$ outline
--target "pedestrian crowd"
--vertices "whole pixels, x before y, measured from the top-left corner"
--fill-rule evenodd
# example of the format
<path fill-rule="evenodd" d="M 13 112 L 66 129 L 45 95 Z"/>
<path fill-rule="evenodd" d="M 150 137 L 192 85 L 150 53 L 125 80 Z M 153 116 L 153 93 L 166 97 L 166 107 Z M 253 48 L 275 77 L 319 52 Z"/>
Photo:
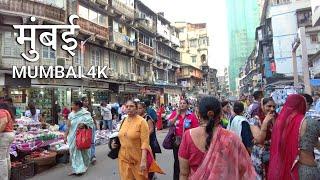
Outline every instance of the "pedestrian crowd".
<path fill-rule="evenodd" d="M 257 91 L 252 94 L 253 100 L 241 96 L 238 101 L 227 101 L 211 96 L 203 97 L 191 103 L 185 98 L 181 98 L 178 105 L 161 105 L 156 109 L 149 100 L 143 102 L 137 99 L 129 100 L 123 105 L 113 105 L 103 100 L 98 108 L 93 109 L 87 97 L 73 102 L 71 110 L 63 108 L 61 113 L 65 120 L 65 141 L 69 146 L 72 171 L 69 175 L 81 175 L 85 173 L 90 165 L 96 163 L 94 135 L 97 129 L 108 129 L 112 132 L 117 130 L 117 136 L 110 139 L 110 152 L 108 156 L 113 159 L 118 159 L 119 173 L 122 180 L 137 179 L 135 180 L 157 179 L 156 173 L 165 173 L 156 162 L 156 154 L 161 153 L 161 145 L 166 149 L 173 150 L 174 167 L 173 180 L 236 179 L 257 179 L 284 180 L 297 179 L 318 180 L 320 176 L 320 169 L 315 157 L 315 150 L 320 148 L 320 119 L 309 113 L 311 111 L 320 111 L 320 100 L 307 94 L 293 94 L 288 96 L 283 106 L 278 108 L 272 97 L 265 97 L 263 91 Z M 10 156 L 8 156 L 8 149 L 14 138 L 13 129 L 14 116 L 12 112 L 14 108 L 10 101 L 0 100 L 0 177 L 7 177 L 10 169 Z M 36 121 L 42 121 L 40 112 L 33 104 L 29 104 L 29 110 L 25 113 Z M 163 143 L 158 141 L 156 131 L 167 127 L 170 129 Z M 116 127 L 117 122 L 120 126 Z"/>

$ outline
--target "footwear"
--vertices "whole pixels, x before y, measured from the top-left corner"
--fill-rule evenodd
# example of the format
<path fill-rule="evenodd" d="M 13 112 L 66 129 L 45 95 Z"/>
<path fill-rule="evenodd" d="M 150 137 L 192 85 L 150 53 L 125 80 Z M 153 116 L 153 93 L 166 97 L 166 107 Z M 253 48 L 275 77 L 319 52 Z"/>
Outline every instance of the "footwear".
<path fill-rule="evenodd" d="M 72 172 L 68 174 L 68 176 L 72 176 L 77 175 L 76 173 Z"/>
<path fill-rule="evenodd" d="M 96 161 L 96 157 L 93 157 L 91 161 L 91 164 L 94 165 L 95 165 Z"/>

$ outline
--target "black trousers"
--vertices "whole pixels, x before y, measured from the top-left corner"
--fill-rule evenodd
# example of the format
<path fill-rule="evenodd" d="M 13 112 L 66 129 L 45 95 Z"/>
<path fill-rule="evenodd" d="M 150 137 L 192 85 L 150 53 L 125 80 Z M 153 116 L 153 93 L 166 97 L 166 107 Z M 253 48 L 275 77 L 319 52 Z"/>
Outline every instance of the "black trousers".
<path fill-rule="evenodd" d="M 179 164 L 179 160 L 178 156 L 179 146 L 174 145 L 173 147 L 174 163 L 174 171 L 173 180 L 179 180 L 180 169 Z"/>

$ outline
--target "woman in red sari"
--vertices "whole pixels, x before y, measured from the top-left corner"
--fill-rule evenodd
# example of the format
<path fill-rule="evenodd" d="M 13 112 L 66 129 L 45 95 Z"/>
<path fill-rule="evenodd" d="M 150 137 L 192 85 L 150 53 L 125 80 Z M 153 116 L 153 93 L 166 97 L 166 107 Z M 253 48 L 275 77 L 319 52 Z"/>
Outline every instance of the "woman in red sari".
<path fill-rule="evenodd" d="M 293 179 L 297 180 L 299 179 L 298 170 L 297 166 L 295 166 L 296 160 L 299 154 L 299 142 L 300 128 L 304 118 L 307 109 L 305 100 L 303 96 L 296 94 L 289 96 L 280 113 L 273 128 L 271 144 L 270 162 L 269 166 L 268 179 L 273 180 L 279 179 L 284 180 L 289 180 Z"/>
<path fill-rule="evenodd" d="M 224 129 L 219 125 L 222 107 L 218 99 L 208 96 L 201 99 L 199 106 L 199 115 L 202 123 L 199 127 L 191 129 L 185 132 L 179 149 L 180 175 L 180 180 L 214 180 L 218 179 L 247 180 L 256 180 L 256 173 L 250 159 L 250 157 L 247 151 L 239 137 L 230 131 Z"/>

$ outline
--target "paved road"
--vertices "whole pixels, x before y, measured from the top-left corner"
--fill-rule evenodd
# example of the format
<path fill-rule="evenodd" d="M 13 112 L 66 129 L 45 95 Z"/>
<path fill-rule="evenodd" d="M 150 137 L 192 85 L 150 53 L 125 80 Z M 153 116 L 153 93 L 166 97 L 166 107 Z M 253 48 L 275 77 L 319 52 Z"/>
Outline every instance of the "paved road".
<path fill-rule="evenodd" d="M 97 162 L 95 166 L 90 166 L 86 174 L 80 177 L 68 176 L 68 174 L 71 170 L 69 164 L 59 164 L 52 168 L 31 178 L 33 180 L 67 180 L 71 179 L 84 180 L 115 180 L 119 179 L 119 175 L 118 166 L 117 160 L 113 160 L 107 157 L 107 153 L 110 149 L 105 145 L 97 146 L 96 154 L 97 158 Z M 157 161 L 161 167 L 166 173 L 166 175 L 157 175 L 158 179 L 165 180 L 171 180 L 173 173 L 173 156 L 172 151 L 162 149 L 162 154 L 157 154 Z M 168 131 L 164 130 L 157 133 L 159 143 L 161 144 L 167 132 Z"/>

